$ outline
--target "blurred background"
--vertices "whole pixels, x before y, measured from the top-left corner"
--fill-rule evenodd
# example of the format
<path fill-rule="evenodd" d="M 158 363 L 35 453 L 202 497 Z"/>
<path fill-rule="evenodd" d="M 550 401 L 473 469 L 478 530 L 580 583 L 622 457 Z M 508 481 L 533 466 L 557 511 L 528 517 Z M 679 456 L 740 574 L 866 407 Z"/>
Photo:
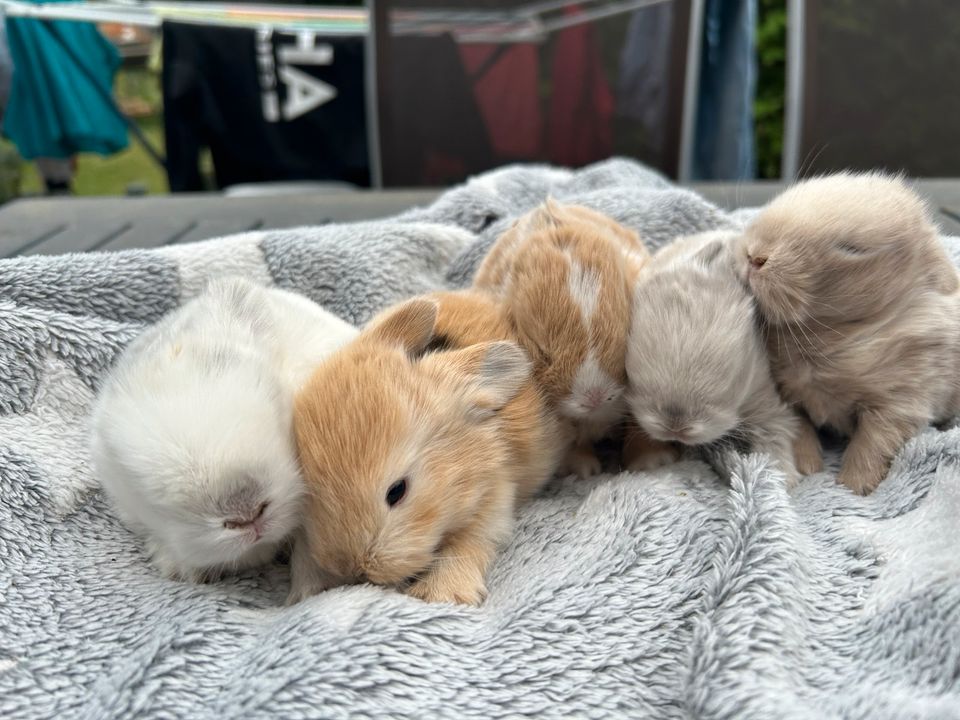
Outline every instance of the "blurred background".
<path fill-rule="evenodd" d="M 923 177 L 960 176 L 960 144 L 955 140 L 960 94 L 954 75 L 960 66 L 960 4 L 954 0 L 566 0 L 394 1 L 285 4 L 230 2 L 48 2 L 0 0 L 0 104 L 4 138 L 0 144 L 0 201 L 41 194 L 136 195 L 176 192 L 277 193 L 315 187 L 442 187 L 509 162 L 540 162 L 576 167 L 615 155 L 639 158 L 680 181 L 785 179 L 842 168 L 885 168 Z"/>

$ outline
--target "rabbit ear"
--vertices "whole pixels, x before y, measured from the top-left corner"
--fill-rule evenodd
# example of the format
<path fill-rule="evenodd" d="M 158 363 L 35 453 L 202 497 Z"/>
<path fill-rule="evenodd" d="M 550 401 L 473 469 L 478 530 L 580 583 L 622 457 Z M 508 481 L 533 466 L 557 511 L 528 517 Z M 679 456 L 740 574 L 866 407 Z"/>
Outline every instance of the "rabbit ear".
<path fill-rule="evenodd" d="M 541 208 L 541 212 L 543 213 L 555 224 L 559 222 L 566 208 L 563 204 L 557 201 L 550 195 L 548 195 L 545 200 Z"/>
<path fill-rule="evenodd" d="M 723 239 L 717 239 L 709 242 L 695 253 L 694 258 L 705 267 L 709 268 L 725 260 L 730 262 L 731 256 L 727 251 L 729 246 Z"/>
<path fill-rule="evenodd" d="M 433 339 L 438 312 L 438 307 L 436 301 L 425 299 L 413 299 L 386 311 L 373 319 L 364 331 L 364 335 L 378 341 L 393 345 L 400 345 L 410 357 L 418 357 Z"/>
<path fill-rule="evenodd" d="M 513 399 L 531 376 L 532 371 L 531 364 L 525 352 L 517 345 L 511 342 L 495 342 L 482 347 L 482 356 L 479 367 L 475 375 L 475 382 L 490 399 L 497 409 L 501 408 Z"/>
<path fill-rule="evenodd" d="M 515 398 L 522 388 L 531 379 L 532 367 L 526 353 L 515 343 L 503 341 L 478 344 L 461 350 L 429 356 L 428 360 L 438 366 L 455 372 L 468 385 L 468 399 L 480 420 L 490 417 Z"/>
<path fill-rule="evenodd" d="M 270 324 L 269 302 L 266 298 L 267 288 L 241 276 L 228 276 L 209 281 L 204 288 L 204 294 L 215 299 L 219 307 L 228 312 L 235 318 L 247 324 L 259 332 L 265 332 Z"/>
<path fill-rule="evenodd" d="M 521 219 L 521 224 L 524 231 L 529 232 L 533 232 L 556 227 L 561 224 L 564 211 L 564 206 L 557 202 L 552 197 L 548 196 L 542 205 L 537 207 Z"/>

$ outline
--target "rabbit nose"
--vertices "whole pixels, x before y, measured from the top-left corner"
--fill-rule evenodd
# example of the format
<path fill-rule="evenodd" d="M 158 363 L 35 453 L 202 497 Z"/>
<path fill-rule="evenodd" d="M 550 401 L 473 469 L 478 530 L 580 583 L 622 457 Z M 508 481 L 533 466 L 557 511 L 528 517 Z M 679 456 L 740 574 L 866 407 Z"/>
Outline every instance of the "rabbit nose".
<path fill-rule="evenodd" d="M 591 409 L 595 409 L 604 403 L 606 398 L 606 394 L 602 388 L 592 388 L 585 393 L 586 405 Z"/>
<path fill-rule="evenodd" d="M 667 406 L 662 413 L 665 428 L 671 436 L 682 442 L 689 439 L 690 427 L 684 411 L 679 406 Z"/>
<path fill-rule="evenodd" d="M 232 529 L 240 529 L 252 527 L 256 533 L 258 538 L 262 535 L 263 529 L 263 515 L 269 503 L 265 501 L 260 504 L 249 516 L 233 518 L 227 520 L 223 523 L 225 528 Z"/>
<path fill-rule="evenodd" d="M 766 264 L 767 260 L 767 256 L 761 255 L 755 256 L 748 254 L 747 256 L 748 260 L 753 268 L 758 269 L 762 267 Z"/>

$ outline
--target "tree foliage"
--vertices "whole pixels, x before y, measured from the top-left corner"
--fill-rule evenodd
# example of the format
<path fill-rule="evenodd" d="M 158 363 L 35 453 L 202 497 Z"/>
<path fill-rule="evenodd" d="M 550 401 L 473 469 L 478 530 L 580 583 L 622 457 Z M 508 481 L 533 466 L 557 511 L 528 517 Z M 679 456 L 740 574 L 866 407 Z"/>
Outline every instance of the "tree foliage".
<path fill-rule="evenodd" d="M 785 97 L 786 51 L 786 27 L 787 19 L 786 0 L 759 0 L 759 15 L 757 33 L 757 58 L 758 66 L 757 89 L 754 107 L 755 133 L 758 173 L 760 178 L 779 178 L 781 169 Z"/>

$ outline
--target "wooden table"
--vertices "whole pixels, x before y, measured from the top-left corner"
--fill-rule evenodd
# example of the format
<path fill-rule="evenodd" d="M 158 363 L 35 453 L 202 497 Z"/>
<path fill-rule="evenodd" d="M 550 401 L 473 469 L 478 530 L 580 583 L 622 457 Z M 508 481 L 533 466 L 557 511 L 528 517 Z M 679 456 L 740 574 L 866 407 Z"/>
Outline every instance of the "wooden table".
<path fill-rule="evenodd" d="M 429 204 L 441 190 L 410 190 L 406 191 L 357 191 L 233 198 L 217 194 L 192 194 L 148 197 L 94 198 L 55 197 L 14 201 L 0 208 L 0 257 L 153 247 L 190 242 L 232 233 L 388 217 L 414 206 Z M 696 184 L 691 187 L 719 206 L 728 209 L 761 205 L 782 189 L 781 183 L 718 183 Z M 960 180 L 922 180 L 918 186 L 937 211 L 937 220 L 945 234 L 960 235 Z"/>

